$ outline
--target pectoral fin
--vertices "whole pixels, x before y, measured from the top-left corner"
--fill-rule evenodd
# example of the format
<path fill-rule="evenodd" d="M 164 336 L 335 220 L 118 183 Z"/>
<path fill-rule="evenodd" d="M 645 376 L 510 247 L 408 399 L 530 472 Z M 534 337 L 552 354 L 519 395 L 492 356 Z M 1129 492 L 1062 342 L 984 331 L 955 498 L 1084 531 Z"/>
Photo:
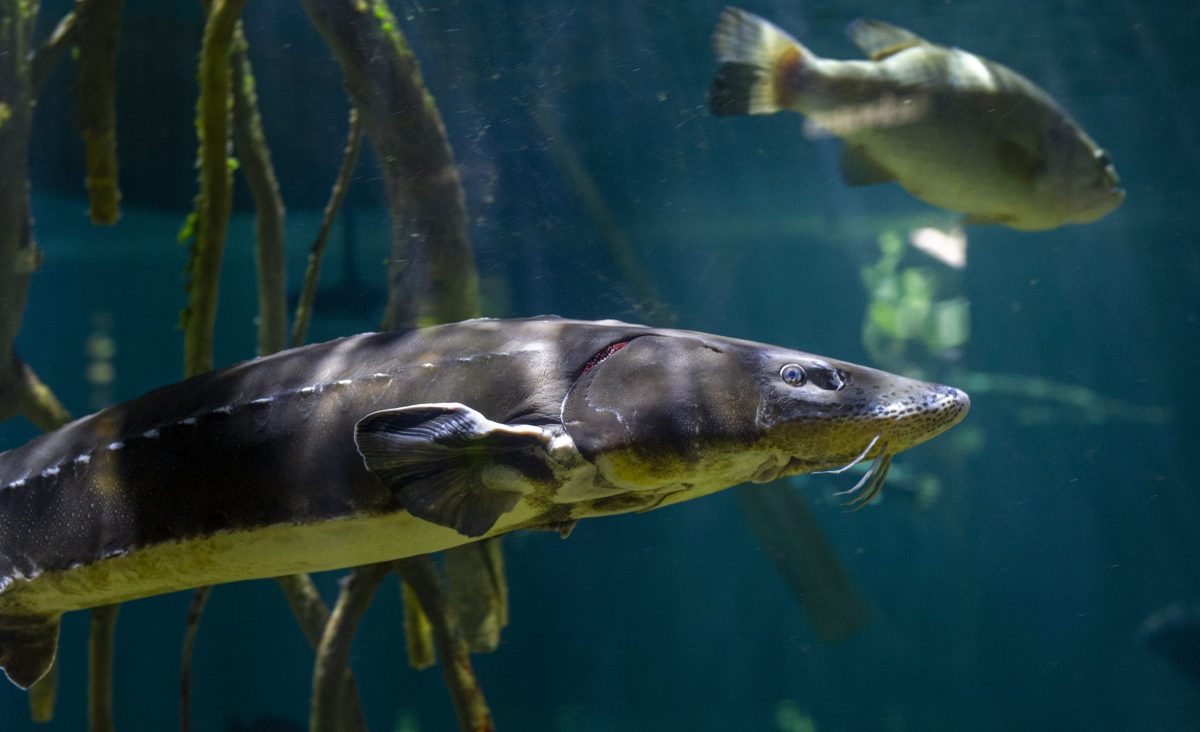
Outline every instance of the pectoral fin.
<path fill-rule="evenodd" d="M 530 487 L 530 474 L 543 464 L 536 454 L 551 440 L 544 428 L 527 425 L 507 425 L 491 421 L 475 410 L 458 403 L 421 404 L 368 414 L 355 425 L 355 443 L 367 467 L 391 489 L 405 510 L 419 518 L 451 528 L 470 538 L 489 532 L 501 515 L 511 510 Z"/>
<path fill-rule="evenodd" d="M 853 145 L 847 145 L 843 148 L 840 160 L 840 171 L 846 184 L 852 186 L 865 186 L 896 181 L 895 175 L 875 161 L 860 147 Z"/>
<path fill-rule="evenodd" d="M 60 625 L 60 616 L 22 616 L 0 615 L 0 666 L 12 682 L 26 690 L 43 677 L 50 668 L 55 657 Z"/>
<path fill-rule="evenodd" d="M 866 19 L 859 19 L 852 22 L 847 28 L 847 32 L 851 39 L 867 57 L 873 60 L 878 61 L 911 47 L 928 42 L 907 30 L 881 21 Z"/>

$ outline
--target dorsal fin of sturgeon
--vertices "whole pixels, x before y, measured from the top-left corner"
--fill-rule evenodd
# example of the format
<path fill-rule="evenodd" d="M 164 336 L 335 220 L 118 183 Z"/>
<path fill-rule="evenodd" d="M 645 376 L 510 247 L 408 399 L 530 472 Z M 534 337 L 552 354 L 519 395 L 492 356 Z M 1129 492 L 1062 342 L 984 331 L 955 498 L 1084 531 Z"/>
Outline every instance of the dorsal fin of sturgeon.
<path fill-rule="evenodd" d="M 858 48 L 872 60 L 879 61 L 906 49 L 929 42 L 907 30 L 882 21 L 860 18 L 850 23 L 847 29 L 847 33 Z"/>
<path fill-rule="evenodd" d="M 11 681 L 23 689 L 28 689 L 48 672 L 55 658 L 60 626 L 60 616 L 36 615 L 0 615 L 0 666 Z"/>
<path fill-rule="evenodd" d="M 490 530 L 502 514 L 512 510 L 521 496 L 529 490 L 529 481 L 543 464 L 533 453 L 550 442 L 550 436 L 542 427 L 496 423 L 470 407 L 456 403 L 434 403 L 384 410 L 367 415 L 355 425 L 355 442 L 366 466 L 390 488 L 404 509 L 418 518 L 451 528 L 468 537 L 478 537 Z"/>

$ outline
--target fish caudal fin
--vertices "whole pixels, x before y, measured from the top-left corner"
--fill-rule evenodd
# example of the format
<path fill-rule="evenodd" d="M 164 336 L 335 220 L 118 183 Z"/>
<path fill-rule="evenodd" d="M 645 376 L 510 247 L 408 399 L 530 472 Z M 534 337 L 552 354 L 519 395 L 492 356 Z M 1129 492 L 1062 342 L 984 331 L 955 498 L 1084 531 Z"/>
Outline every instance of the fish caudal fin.
<path fill-rule="evenodd" d="M 12 682 L 23 689 L 28 689 L 48 672 L 55 658 L 60 626 L 60 616 L 28 616 L 0 615 L 0 666 Z"/>
<path fill-rule="evenodd" d="M 721 65 L 711 87 L 710 110 L 717 116 L 768 114 L 777 112 L 786 106 L 797 89 L 800 72 L 812 61 L 813 55 L 788 34 L 764 19 L 737 8 L 727 6 L 721 14 L 712 39 L 715 52 Z"/>

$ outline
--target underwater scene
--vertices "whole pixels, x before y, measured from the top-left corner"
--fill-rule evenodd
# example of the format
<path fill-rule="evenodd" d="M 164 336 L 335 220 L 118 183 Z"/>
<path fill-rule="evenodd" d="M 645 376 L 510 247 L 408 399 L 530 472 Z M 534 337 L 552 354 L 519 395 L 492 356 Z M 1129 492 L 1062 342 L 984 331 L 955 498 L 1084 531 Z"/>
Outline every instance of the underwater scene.
<path fill-rule="evenodd" d="M 1200 4 L 1176 2 L 784 1 L 348 0 L 0 0 L 0 670 L 0 730 L 278 732 L 758 730 L 766 731 L 1200 730 L 1200 218 L 1200 68 L 1194 43 Z"/>

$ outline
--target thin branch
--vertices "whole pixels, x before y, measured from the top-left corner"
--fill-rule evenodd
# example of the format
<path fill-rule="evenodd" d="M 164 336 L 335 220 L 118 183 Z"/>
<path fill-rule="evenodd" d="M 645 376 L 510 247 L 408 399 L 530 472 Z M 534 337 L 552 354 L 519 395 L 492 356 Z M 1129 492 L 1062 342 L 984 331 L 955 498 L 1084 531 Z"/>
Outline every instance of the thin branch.
<path fill-rule="evenodd" d="M 494 652 L 499 645 L 501 632 L 508 622 L 508 590 L 504 568 L 502 542 L 498 537 L 455 547 L 446 551 L 444 564 L 448 605 L 457 621 L 461 633 L 472 653 Z"/>
<path fill-rule="evenodd" d="M 191 728 L 191 678 L 192 660 L 199 621 L 206 603 L 211 592 L 212 587 L 203 587 L 195 589 L 189 610 L 182 651 L 180 684 L 181 700 L 180 710 L 181 716 L 180 732 L 188 732 Z"/>
<path fill-rule="evenodd" d="M 276 580 L 284 594 L 311 648 L 317 652 L 330 614 L 309 575 L 305 574 L 278 577 Z M 361 732 L 366 730 L 360 697 L 351 669 L 347 666 L 344 670 L 342 729 L 346 732 Z"/>
<path fill-rule="evenodd" d="M 229 162 L 229 144 L 230 78 L 229 57 L 235 25 L 246 0 L 213 0 L 205 27 L 199 74 L 200 92 L 197 108 L 197 130 L 199 141 L 200 192 L 197 198 L 194 247 L 189 265 L 189 303 L 185 318 L 185 375 L 190 376 L 210 371 L 213 365 L 213 342 L 220 268 L 232 203 L 232 175 Z"/>
<path fill-rule="evenodd" d="M 418 598 L 425 613 L 433 624 L 435 641 L 442 660 L 443 675 L 458 717 L 460 729 L 464 732 L 494 732 L 494 724 L 481 688 L 473 672 L 468 644 L 459 630 L 453 613 L 448 606 L 443 581 L 429 555 L 400 560 L 397 564 L 398 571 L 406 584 Z"/>
<path fill-rule="evenodd" d="M 343 579 L 338 601 L 326 625 L 318 649 L 314 667 L 310 719 L 310 732 L 336 732 L 341 717 L 345 672 L 349 659 L 351 645 L 358 623 L 382 581 L 393 568 L 392 562 L 356 567 L 348 577 Z"/>
<path fill-rule="evenodd" d="M 276 580 L 284 594 L 295 617 L 310 646 L 316 651 L 329 616 L 329 612 L 309 575 L 305 574 L 278 577 Z"/>
<path fill-rule="evenodd" d="M 304 344 L 311 319 L 316 296 L 320 268 L 330 230 L 346 194 L 350 180 L 357 163 L 362 135 L 361 117 L 356 108 L 351 107 L 349 114 L 349 129 L 342 162 L 328 202 L 324 210 L 324 215 L 318 235 L 312 246 L 308 260 L 304 284 L 296 309 L 291 341 L 291 346 L 295 348 Z"/>
<path fill-rule="evenodd" d="M 255 202 L 256 222 L 256 249 L 259 301 L 259 322 L 258 341 L 259 355 L 267 355 L 285 348 L 287 334 L 286 291 L 286 275 L 284 253 L 284 225 L 285 209 L 272 163 L 270 151 L 263 131 L 253 73 L 248 54 L 248 46 L 240 21 L 235 31 L 234 48 L 231 60 L 233 72 L 233 136 L 240 167 Z"/>
<path fill-rule="evenodd" d="M 78 101 L 77 124 L 85 146 L 86 182 L 92 224 L 113 225 L 118 221 L 120 196 L 116 147 L 116 97 L 117 53 L 122 0 L 93 0 L 86 5 L 77 6 L 78 15 L 74 35 L 80 49 L 75 92 Z"/>
<path fill-rule="evenodd" d="M 469 241 L 464 194 L 440 113 L 421 76 L 419 66 L 385 0 L 301 0 L 304 10 L 320 35 L 330 47 L 344 75 L 347 92 L 363 118 L 363 125 L 381 163 L 389 203 L 392 249 L 389 271 L 389 298 L 384 317 L 385 330 L 458 320 L 479 315 L 477 274 Z"/>
<path fill-rule="evenodd" d="M 410 666 L 415 669 L 421 670 L 434 666 L 438 660 L 433 634 L 433 625 L 423 609 L 420 600 L 408 583 L 401 580 L 404 615 L 404 623 L 406 647 Z"/>
<path fill-rule="evenodd" d="M 89 681 L 88 706 L 89 732 L 113 732 L 114 728 L 113 717 L 112 696 L 114 636 L 119 604 L 92 608 L 89 643 Z"/>
<path fill-rule="evenodd" d="M 14 356 L 7 374 L 0 374 L 0 420 L 18 413 L 22 414 L 42 431 L 51 431 L 70 421 L 71 415 L 54 394 L 38 377 L 31 367 L 18 357 Z"/>

